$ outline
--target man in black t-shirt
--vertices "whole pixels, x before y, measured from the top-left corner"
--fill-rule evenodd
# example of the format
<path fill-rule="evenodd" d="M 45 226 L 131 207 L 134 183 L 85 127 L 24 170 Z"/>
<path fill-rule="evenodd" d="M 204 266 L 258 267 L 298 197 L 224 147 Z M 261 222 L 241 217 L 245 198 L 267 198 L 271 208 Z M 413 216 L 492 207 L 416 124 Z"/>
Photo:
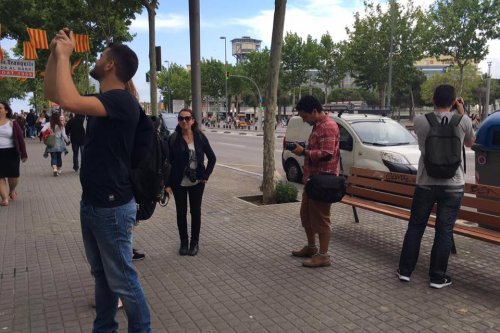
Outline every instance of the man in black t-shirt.
<path fill-rule="evenodd" d="M 140 111 L 138 101 L 125 89 L 125 85 L 134 75 L 138 66 L 138 60 L 136 55 L 128 46 L 113 44 L 102 53 L 90 75 L 100 83 L 101 94 L 94 96 L 80 96 L 71 78 L 69 59 L 74 47 L 74 35 L 67 28 L 59 31 L 50 44 L 51 52 L 46 69 L 44 89 L 47 98 L 57 103 L 66 110 L 76 113 L 90 116 L 87 125 L 80 174 L 80 179 L 83 189 L 80 212 L 83 241 L 87 258 L 91 267 L 91 272 L 95 279 L 96 317 L 94 324 L 94 331 L 118 331 L 118 326 L 115 317 L 119 297 L 122 301 L 127 314 L 129 331 L 140 332 L 150 332 L 150 315 L 145 296 L 132 261 L 131 231 L 136 215 L 136 204 L 133 196 L 129 173 L 134 139 Z"/>
<path fill-rule="evenodd" d="M 70 138 L 73 154 L 73 168 L 75 172 L 78 172 L 80 166 L 79 159 L 79 155 L 83 155 L 84 140 L 85 134 L 85 130 L 83 124 L 86 116 L 80 114 L 76 114 L 69 120 L 65 127 L 66 134 Z"/>

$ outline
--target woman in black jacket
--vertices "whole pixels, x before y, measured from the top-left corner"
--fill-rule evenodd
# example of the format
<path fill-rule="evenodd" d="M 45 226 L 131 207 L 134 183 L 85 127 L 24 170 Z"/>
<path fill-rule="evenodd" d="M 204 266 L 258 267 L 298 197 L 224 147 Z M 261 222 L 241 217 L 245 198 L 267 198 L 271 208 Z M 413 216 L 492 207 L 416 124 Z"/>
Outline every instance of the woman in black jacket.
<path fill-rule="evenodd" d="M 183 109 L 179 112 L 178 119 L 178 124 L 175 131 L 169 138 L 169 145 L 170 149 L 169 156 L 171 164 L 171 171 L 166 190 L 169 193 L 173 193 L 175 199 L 177 216 L 177 222 L 181 244 L 179 251 L 179 255 L 186 255 L 195 256 L 198 251 L 199 236 L 201 224 L 201 204 L 205 185 L 214 168 L 216 161 L 216 157 L 211 147 L 207 138 L 199 129 L 192 110 L 188 109 Z M 187 209 L 187 199 L 188 195 L 191 215 L 191 239 L 188 246 Z M 208 160 L 207 167 L 204 163 L 205 154 Z"/>

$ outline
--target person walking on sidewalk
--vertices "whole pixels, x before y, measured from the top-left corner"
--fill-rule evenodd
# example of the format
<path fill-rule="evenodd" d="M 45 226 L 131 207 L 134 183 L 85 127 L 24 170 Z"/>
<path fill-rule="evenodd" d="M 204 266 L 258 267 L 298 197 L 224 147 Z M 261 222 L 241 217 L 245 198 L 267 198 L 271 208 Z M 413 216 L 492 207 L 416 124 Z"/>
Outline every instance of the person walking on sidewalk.
<path fill-rule="evenodd" d="M 50 130 L 54 134 L 55 138 L 55 144 L 50 147 L 47 146 L 44 152 L 44 157 L 48 157 L 50 153 L 51 161 L 51 165 L 54 177 L 58 177 L 61 173 L 62 167 L 62 155 L 64 152 L 65 156 L 68 152 L 66 148 L 66 144 L 70 141 L 66 135 L 64 123 L 64 117 L 58 112 L 52 112 L 49 122 L 45 124 L 41 131 L 42 134 Z"/>
<path fill-rule="evenodd" d="M 447 267 L 452 244 L 453 229 L 464 193 L 464 186 L 465 182 L 463 160 L 460 164 L 451 178 L 436 178 L 429 176 L 425 161 L 426 152 L 426 142 L 431 126 L 425 115 L 415 117 L 414 124 L 415 132 L 417 136 L 421 154 L 418 167 L 415 190 L 412 203 L 410 218 L 402 247 L 397 275 L 401 281 L 408 282 L 417 262 L 420 250 L 421 240 L 434 204 L 437 204 L 435 230 L 435 236 L 431 253 L 429 274 L 431 288 L 442 288 L 451 284 L 451 278 L 446 275 Z M 476 141 L 470 117 L 464 116 L 464 102 L 462 98 L 456 98 L 455 89 L 449 85 L 440 85 L 434 90 L 433 101 L 435 108 L 434 114 L 439 124 L 443 121 L 451 124 L 453 119 L 458 118 L 457 133 L 460 140 L 460 148 L 464 145 L 470 147 Z M 460 117 L 455 116 L 451 109 L 456 107 L 456 112 Z M 432 146 L 436 150 L 436 145 L 428 145 L 427 149 Z M 447 144 L 447 150 L 452 148 Z"/>
<path fill-rule="evenodd" d="M 36 126 L 35 128 L 37 116 L 36 117 L 35 113 L 33 109 L 30 109 L 29 112 L 26 117 L 27 131 L 27 137 L 31 138 L 31 139 L 35 138 L 36 134 Z"/>
<path fill-rule="evenodd" d="M 339 174 L 338 168 L 338 164 L 340 156 L 339 147 L 339 128 L 335 121 L 322 111 L 322 105 L 315 97 L 307 95 L 299 100 L 296 106 L 298 112 L 303 121 L 313 126 L 306 148 L 296 144 L 295 149 L 291 151 L 295 154 L 304 156 L 304 169 L 303 182 L 306 184 L 310 175 L 325 173 Z M 310 199 L 304 189 L 302 196 L 302 201 L 300 211 L 300 218 L 306 234 L 308 243 L 300 250 L 291 252 L 293 256 L 302 257 L 313 257 L 302 262 L 304 267 L 321 267 L 330 265 L 330 257 L 328 254 L 329 243 L 331 234 L 331 224 L 330 215 L 331 203 L 320 202 Z M 315 235 L 318 234 L 319 242 L 319 253 L 315 241 Z"/>
<path fill-rule="evenodd" d="M 1 196 L 0 206 L 8 206 L 9 202 L 9 198 L 14 201 L 17 197 L 16 188 L 18 184 L 20 175 L 20 160 L 24 163 L 27 159 L 26 147 L 21 128 L 12 118 L 14 117 L 13 112 L 8 103 L 0 100 L 0 198 Z"/>
<path fill-rule="evenodd" d="M 127 315 L 129 332 L 151 332 L 150 314 L 145 295 L 136 270 L 132 262 L 132 229 L 136 215 L 136 207 L 130 179 L 130 169 L 136 128 L 139 120 L 140 106 L 136 99 L 125 88 L 126 83 L 134 76 L 138 67 L 138 57 L 128 46 L 116 44 L 108 45 L 89 74 L 99 82 L 101 93 L 96 96 L 80 96 L 72 79 L 69 59 L 75 45 L 73 33 L 66 28 L 59 31 L 50 44 L 50 53 L 46 69 L 44 88 L 46 97 L 62 106 L 65 110 L 90 116 L 87 124 L 85 144 L 80 172 L 80 178 L 83 192 L 80 207 L 81 227 L 86 256 L 95 280 L 95 293 L 96 315 L 93 326 L 93 332 L 118 332 L 118 324 L 115 319 L 119 297 L 122 301 Z"/>
<path fill-rule="evenodd" d="M 78 173 L 80 166 L 79 159 L 79 155 L 83 155 L 83 147 L 84 142 L 85 130 L 83 124 L 84 124 L 85 116 L 80 114 L 76 114 L 69 120 L 65 128 L 66 133 L 68 136 L 71 143 L 73 154 L 73 170 Z"/>
<path fill-rule="evenodd" d="M 201 132 L 195 119 L 192 110 L 188 109 L 183 109 L 179 112 L 178 119 L 178 125 L 169 139 L 169 159 L 171 163 L 171 171 L 169 179 L 166 185 L 166 190 L 169 194 L 173 192 L 176 206 L 177 222 L 181 244 L 180 245 L 179 254 L 194 256 L 198 253 L 199 247 L 199 237 L 201 225 L 201 207 L 203 194 L 205 186 L 214 168 L 216 161 L 216 157 L 212 149 L 206 136 Z M 187 221 L 187 205 L 188 195 L 191 217 L 191 239 L 189 243 Z M 206 168 L 204 162 L 204 156 L 207 156 L 208 162 Z"/>

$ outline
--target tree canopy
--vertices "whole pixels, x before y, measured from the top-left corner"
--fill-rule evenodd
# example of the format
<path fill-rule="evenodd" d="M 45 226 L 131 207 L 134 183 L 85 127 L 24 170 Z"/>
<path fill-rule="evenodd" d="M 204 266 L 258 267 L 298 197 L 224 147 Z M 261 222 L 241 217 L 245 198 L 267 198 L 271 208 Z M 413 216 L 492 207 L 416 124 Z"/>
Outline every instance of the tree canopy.
<path fill-rule="evenodd" d="M 429 9 L 428 17 L 430 24 L 430 32 L 429 36 L 431 41 L 429 53 L 434 56 L 449 56 L 459 68 L 460 72 L 460 79 L 457 87 L 460 94 L 463 89 L 464 67 L 473 62 L 477 63 L 484 59 L 488 53 L 488 48 L 487 43 L 489 39 L 500 38 L 500 1 L 496 0 L 436 0 L 434 4 Z"/>

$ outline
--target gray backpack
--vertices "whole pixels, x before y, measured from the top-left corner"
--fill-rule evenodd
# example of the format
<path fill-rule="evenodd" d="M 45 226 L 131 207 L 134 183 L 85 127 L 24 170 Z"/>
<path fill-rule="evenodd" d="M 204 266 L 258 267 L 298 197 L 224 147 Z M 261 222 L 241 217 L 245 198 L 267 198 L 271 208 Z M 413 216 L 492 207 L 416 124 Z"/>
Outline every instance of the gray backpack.
<path fill-rule="evenodd" d="M 455 174 L 462 161 L 462 150 L 464 155 L 464 170 L 465 168 L 465 150 L 461 142 L 459 132 L 458 126 L 462 118 L 461 115 L 454 114 L 449 122 L 447 117 L 443 117 L 440 123 L 434 112 L 424 114 L 430 125 L 430 129 L 425 140 L 425 150 L 424 163 L 427 173 L 430 177 L 442 179 L 451 179 Z"/>

